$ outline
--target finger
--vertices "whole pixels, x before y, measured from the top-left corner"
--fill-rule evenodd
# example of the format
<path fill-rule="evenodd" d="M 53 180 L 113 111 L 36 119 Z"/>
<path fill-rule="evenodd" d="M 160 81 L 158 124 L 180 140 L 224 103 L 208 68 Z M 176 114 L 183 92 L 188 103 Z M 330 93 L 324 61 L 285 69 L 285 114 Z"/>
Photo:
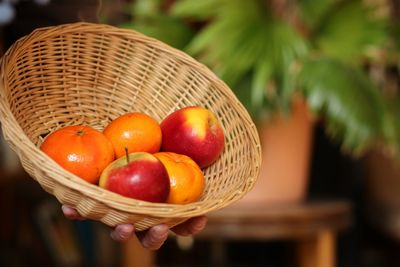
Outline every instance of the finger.
<path fill-rule="evenodd" d="M 113 240 L 120 242 L 125 242 L 131 239 L 134 233 L 134 226 L 130 224 L 122 224 L 115 227 L 114 230 L 112 230 L 110 235 Z"/>
<path fill-rule="evenodd" d="M 162 224 L 151 227 L 149 230 L 142 232 L 138 232 L 137 235 L 143 247 L 150 250 L 156 250 L 160 248 L 166 240 L 168 238 L 169 230 L 168 226 L 163 224 Z"/>
<path fill-rule="evenodd" d="M 202 231 L 205 227 L 207 223 L 207 217 L 205 216 L 198 216 L 200 217 L 195 217 L 191 218 L 183 223 L 171 228 L 172 231 L 178 235 L 185 236 L 194 235 Z"/>
<path fill-rule="evenodd" d="M 65 217 L 72 220 L 82 220 L 85 219 L 81 216 L 79 214 L 76 210 L 76 209 L 70 207 L 66 205 L 62 205 L 61 209 L 62 209 L 63 212 Z"/>

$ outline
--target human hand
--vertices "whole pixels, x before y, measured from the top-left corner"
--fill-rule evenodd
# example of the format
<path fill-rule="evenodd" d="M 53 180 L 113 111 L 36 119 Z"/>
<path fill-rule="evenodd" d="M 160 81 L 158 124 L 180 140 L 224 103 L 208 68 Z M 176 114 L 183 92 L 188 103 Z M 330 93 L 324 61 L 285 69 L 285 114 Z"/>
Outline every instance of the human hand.
<path fill-rule="evenodd" d="M 131 239 L 135 233 L 141 243 L 143 247 L 152 250 L 156 250 L 160 248 L 164 243 L 168 237 L 169 230 L 173 231 L 176 235 L 185 236 L 194 235 L 202 231 L 206 225 L 207 221 L 207 216 L 197 216 L 199 217 L 194 217 L 178 225 L 171 228 L 164 224 L 156 225 L 145 231 L 135 232 L 134 226 L 131 224 L 122 224 L 117 226 L 111 231 L 110 235 L 113 240 L 120 242 L 125 242 Z M 72 220 L 84 220 L 85 218 L 79 215 L 79 214 L 75 209 L 65 205 L 61 206 L 65 217 Z"/>

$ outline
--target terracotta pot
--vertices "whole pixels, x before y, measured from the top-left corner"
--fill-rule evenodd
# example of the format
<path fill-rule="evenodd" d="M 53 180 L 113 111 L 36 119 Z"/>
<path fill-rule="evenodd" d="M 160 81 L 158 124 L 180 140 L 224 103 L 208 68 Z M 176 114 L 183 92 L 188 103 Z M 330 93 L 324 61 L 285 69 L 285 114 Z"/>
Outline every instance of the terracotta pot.
<path fill-rule="evenodd" d="M 305 199 L 307 193 L 309 177 L 310 157 L 311 156 L 314 124 L 310 111 L 304 101 L 297 99 L 293 105 L 293 112 L 288 116 L 281 115 L 260 125 L 259 128 L 262 147 L 263 157 L 260 176 L 254 187 L 237 205 L 253 203 L 273 204 L 292 203 L 299 202 Z"/>

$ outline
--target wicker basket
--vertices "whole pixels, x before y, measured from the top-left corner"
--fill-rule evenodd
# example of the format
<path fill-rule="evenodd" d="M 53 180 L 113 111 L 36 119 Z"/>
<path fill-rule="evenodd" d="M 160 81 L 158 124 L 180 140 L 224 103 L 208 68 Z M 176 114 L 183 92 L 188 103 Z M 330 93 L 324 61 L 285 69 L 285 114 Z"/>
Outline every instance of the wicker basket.
<path fill-rule="evenodd" d="M 137 230 L 143 230 L 160 223 L 173 226 L 189 218 L 222 208 L 243 197 L 253 186 L 258 176 L 261 157 L 261 149 L 257 130 L 247 112 L 228 87 L 208 69 L 187 55 L 159 41 L 136 32 L 102 24 L 73 23 L 38 29 L 17 41 L 1 59 L 0 88 L 0 112 L 4 137 L 19 157 L 23 167 L 46 191 L 53 195 L 62 203 L 76 208 L 80 214 L 90 219 L 101 221 L 110 226 L 125 223 L 134 223 Z M 115 117 L 130 111 L 142 111 L 160 121 L 168 114 L 177 109 L 189 105 L 200 105 L 210 109 L 219 117 L 226 134 L 226 147 L 218 161 L 204 170 L 207 181 L 205 193 L 201 201 L 185 205 L 155 204 L 123 197 L 86 182 L 63 169 L 38 148 L 44 137 L 50 132 L 65 125 L 86 124 L 100 130 Z"/>

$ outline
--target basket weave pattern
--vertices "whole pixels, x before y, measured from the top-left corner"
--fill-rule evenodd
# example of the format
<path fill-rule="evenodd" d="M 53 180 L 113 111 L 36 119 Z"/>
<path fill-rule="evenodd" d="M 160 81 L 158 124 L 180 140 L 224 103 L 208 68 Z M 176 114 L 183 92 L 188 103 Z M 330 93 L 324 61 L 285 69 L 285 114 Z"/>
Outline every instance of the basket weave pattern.
<path fill-rule="evenodd" d="M 156 224 L 163 223 L 173 226 L 191 217 L 224 207 L 241 198 L 252 188 L 259 173 L 261 151 L 257 131 L 247 112 L 228 87 L 207 68 L 184 53 L 156 40 L 131 30 L 126 30 L 106 25 L 86 23 L 74 23 L 38 29 L 17 41 L 6 53 L 1 60 L 0 87 L 0 118 L 5 138 L 20 158 L 23 167 L 45 190 L 56 197 L 60 202 L 76 208 L 80 214 L 88 218 L 101 221 L 110 226 L 122 223 L 134 223 L 137 230 L 143 230 Z M 66 125 L 85 124 L 101 130 L 113 119 L 124 113 L 134 111 L 144 112 L 159 121 L 176 109 L 191 105 L 201 105 L 213 111 L 222 123 L 226 138 L 225 150 L 218 161 L 204 171 L 207 182 L 204 196 L 201 201 L 185 205 L 175 205 L 143 202 L 123 197 L 86 182 L 63 169 L 38 148 L 46 135 L 55 130 Z"/>

